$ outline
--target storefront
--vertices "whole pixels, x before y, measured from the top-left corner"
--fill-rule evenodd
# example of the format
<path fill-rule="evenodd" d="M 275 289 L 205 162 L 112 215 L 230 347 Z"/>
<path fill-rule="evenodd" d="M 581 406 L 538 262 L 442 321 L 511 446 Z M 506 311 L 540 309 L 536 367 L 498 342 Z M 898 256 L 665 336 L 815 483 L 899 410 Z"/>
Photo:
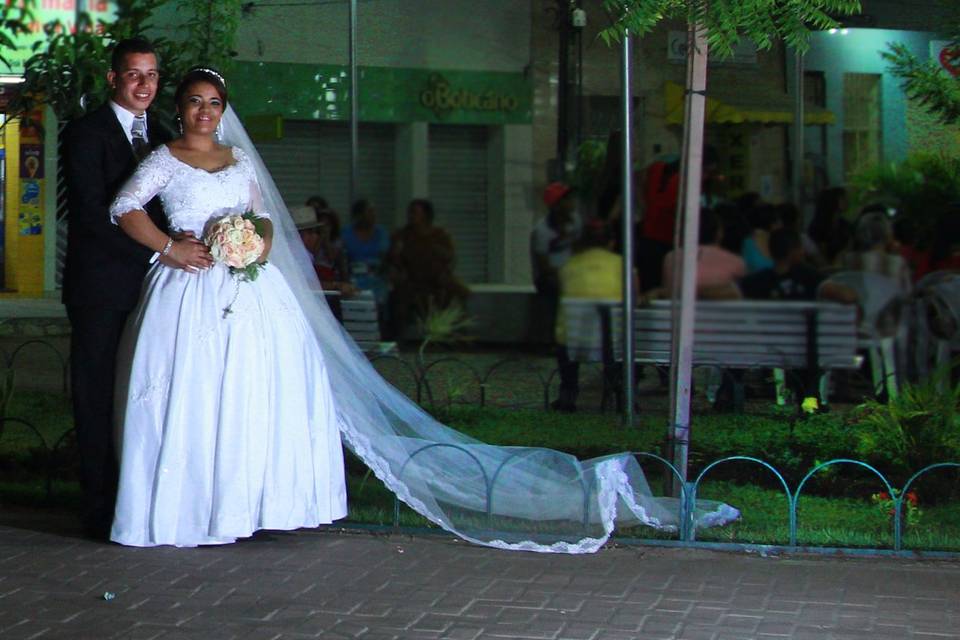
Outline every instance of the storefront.
<path fill-rule="evenodd" d="M 748 86 L 716 85 L 708 88 L 705 111 L 706 143 L 717 150 L 721 173 L 725 178 L 725 197 L 733 199 L 748 191 L 755 191 L 768 201 L 776 201 L 785 197 L 789 180 L 785 173 L 787 163 L 785 155 L 794 119 L 794 99 L 785 92 L 775 93 L 753 90 Z M 668 125 L 682 126 L 684 115 L 684 87 L 668 81 L 664 89 L 666 116 L 665 120 Z M 835 117 L 831 111 L 809 104 L 804 110 L 804 122 L 807 127 L 823 128 L 834 123 Z"/>
<path fill-rule="evenodd" d="M 469 283 L 520 281 L 525 274 L 531 205 L 530 144 L 531 88 L 522 73 L 361 66 L 359 104 L 359 183 L 356 196 L 370 200 L 378 213 L 378 221 L 392 229 L 404 224 L 406 203 L 414 197 L 430 197 L 436 208 L 436 222 L 455 237 L 458 274 Z M 343 224 L 349 223 L 349 83 L 345 66 L 239 62 L 232 73 L 246 80 L 230 95 L 234 105 L 245 120 L 288 206 L 300 206 L 312 195 L 321 195 L 340 213 Z"/>
<path fill-rule="evenodd" d="M 822 158 L 822 165 L 830 184 L 843 184 L 858 172 L 881 162 L 898 162 L 915 151 L 939 152 L 950 155 L 960 154 L 960 127 L 944 125 L 905 95 L 899 78 L 890 73 L 889 63 L 880 56 L 893 43 L 902 44 L 921 60 L 929 59 L 942 64 L 946 73 L 960 74 L 960 69 L 944 51 L 945 43 L 933 33 L 884 29 L 851 29 L 814 33 L 809 52 L 805 55 L 806 83 L 814 88 L 828 109 L 836 114 L 836 126 L 829 128 L 825 136 L 808 128 L 805 147 Z"/>
<path fill-rule="evenodd" d="M 94 24 L 113 17 L 116 3 L 104 0 L 93 0 L 83 3 L 64 1 L 36 3 L 28 33 L 16 37 L 16 47 L 5 54 L 7 66 L 0 66 L 0 191 L 0 296 L 37 297 L 54 292 L 58 285 L 58 274 L 62 269 L 62 251 L 58 253 L 58 240 L 65 242 L 65 219 L 58 216 L 57 121 L 50 109 L 36 110 L 25 119 L 11 117 L 9 106 L 21 82 L 24 63 L 33 53 L 33 44 L 46 38 L 43 25 L 58 24 L 57 28 L 69 31 L 75 28 L 77 12 L 81 8 L 89 14 Z"/>
<path fill-rule="evenodd" d="M 46 259 L 54 254 L 56 235 L 55 196 L 51 196 L 51 176 L 56 177 L 56 147 L 50 148 L 51 136 L 44 136 L 43 127 L 49 120 L 42 111 L 30 114 L 29 124 L 24 125 L 21 119 L 9 117 L 9 101 L 16 91 L 17 83 L 0 83 L 0 265 L 0 295 L 36 297 L 53 288 L 54 263 Z"/>

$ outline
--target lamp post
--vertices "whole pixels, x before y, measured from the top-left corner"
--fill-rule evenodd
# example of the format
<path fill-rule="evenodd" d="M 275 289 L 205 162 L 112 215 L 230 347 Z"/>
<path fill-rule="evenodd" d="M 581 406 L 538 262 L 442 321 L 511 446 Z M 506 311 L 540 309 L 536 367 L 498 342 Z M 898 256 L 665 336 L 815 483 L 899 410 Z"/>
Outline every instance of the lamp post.
<path fill-rule="evenodd" d="M 359 187 L 358 115 L 359 91 L 357 60 L 357 0 L 350 0 L 349 7 L 349 50 L 350 86 L 350 186 L 349 190 L 350 198 L 349 207 L 357 199 Z"/>
<path fill-rule="evenodd" d="M 623 362 L 623 372 L 624 424 L 629 427 L 634 425 L 634 335 L 633 326 L 635 298 L 632 283 L 632 276 L 634 260 L 633 217 L 633 187 L 631 142 L 632 138 L 631 46 L 631 36 L 627 30 L 622 37 L 621 66 L 621 89 L 622 140 L 621 145 L 622 159 L 621 191 L 622 213 L 623 263 L 623 314 L 622 318 Z"/>

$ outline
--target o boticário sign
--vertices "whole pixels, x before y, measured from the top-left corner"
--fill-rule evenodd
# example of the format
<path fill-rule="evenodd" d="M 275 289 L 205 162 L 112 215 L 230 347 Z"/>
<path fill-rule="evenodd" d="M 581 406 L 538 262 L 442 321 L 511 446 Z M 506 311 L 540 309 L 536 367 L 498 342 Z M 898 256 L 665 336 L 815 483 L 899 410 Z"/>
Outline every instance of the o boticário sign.
<path fill-rule="evenodd" d="M 34 54 L 33 45 L 48 38 L 44 30 L 46 25 L 57 25 L 53 28 L 71 32 L 75 31 L 78 9 L 88 15 L 95 29 L 102 29 L 101 23 L 113 21 L 116 16 L 116 0 L 87 0 L 83 2 L 76 0 L 37 0 L 31 8 L 33 18 L 28 25 L 29 33 L 14 36 L 15 48 L 3 52 L 8 64 L 0 63 L 0 74 L 18 75 L 23 73 L 24 62 Z"/>
<path fill-rule="evenodd" d="M 373 67 L 359 67 L 359 116 L 362 121 L 383 122 L 423 122 L 465 124 L 530 124 L 532 117 L 532 86 L 522 73 Z M 340 65 L 313 65 L 240 61 L 231 72 L 245 81 L 231 86 L 231 98 L 240 113 L 246 116 L 267 113 L 280 115 L 289 119 L 348 120 L 350 111 L 349 69 Z"/>

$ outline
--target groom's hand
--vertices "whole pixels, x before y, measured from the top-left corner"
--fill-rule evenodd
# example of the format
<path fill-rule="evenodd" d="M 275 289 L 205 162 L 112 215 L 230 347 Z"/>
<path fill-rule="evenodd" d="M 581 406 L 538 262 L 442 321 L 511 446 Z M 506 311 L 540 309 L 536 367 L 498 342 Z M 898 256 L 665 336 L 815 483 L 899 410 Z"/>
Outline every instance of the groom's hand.
<path fill-rule="evenodd" d="M 190 231 L 186 231 L 170 235 L 175 240 L 168 255 L 159 257 L 161 263 L 170 267 L 191 271 L 196 271 L 206 269 L 213 265 L 213 260 L 210 255 L 209 248 Z"/>

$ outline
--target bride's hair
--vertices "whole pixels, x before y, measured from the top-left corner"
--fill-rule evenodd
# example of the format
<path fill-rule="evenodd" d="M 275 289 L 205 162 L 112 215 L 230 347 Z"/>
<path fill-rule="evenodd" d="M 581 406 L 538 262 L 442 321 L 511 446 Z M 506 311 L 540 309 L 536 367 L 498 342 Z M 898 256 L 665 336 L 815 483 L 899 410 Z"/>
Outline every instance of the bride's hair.
<path fill-rule="evenodd" d="M 213 68 L 200 66 L 191 68 L 183 77 L 177 87 L 174 96 L 174 103 L 177 107 L 181 107 L 181 102 L 188 88 L 199 82 L 204 82 L 214 87 L 223 104 L 223 108 L 226 109 L 228 98 L 225 82 L 221 74 Z"/>

